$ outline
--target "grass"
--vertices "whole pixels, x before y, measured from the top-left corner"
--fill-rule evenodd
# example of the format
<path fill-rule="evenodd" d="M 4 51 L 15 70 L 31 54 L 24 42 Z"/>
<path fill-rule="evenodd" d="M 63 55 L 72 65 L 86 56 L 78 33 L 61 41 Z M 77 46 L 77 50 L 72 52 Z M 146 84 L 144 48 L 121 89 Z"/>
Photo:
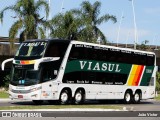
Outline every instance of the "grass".
<path fill-rule="evenodd" d="M 155 99 L 160 101 L 160 95 L 159 93 L 157 97 L 155 97 Z"/>
<path fill-rule="evenodd" d="M 0 91 L 0 98 L 9 98 L 9 94 L 5 91 Z"/>
<path fill-rule="evenodd" d="M 99 109 L 97 108 L 104 109 L 118 109 L 122 110 L 122 107 L 118 106 L 108 105 L 102 105 L 104 106 L 100 105 L 45 105 L 41 106 L 2 106 L 1 105 L 0 110 L 9 110 L 24 109 L 28 109 L 26 110 L 30 109 L 34 110 L 32 109 L 64 109 L 67 108 L 65 109 L 69 108 L 67 109 L 74 108 L 86 108 Z"/>

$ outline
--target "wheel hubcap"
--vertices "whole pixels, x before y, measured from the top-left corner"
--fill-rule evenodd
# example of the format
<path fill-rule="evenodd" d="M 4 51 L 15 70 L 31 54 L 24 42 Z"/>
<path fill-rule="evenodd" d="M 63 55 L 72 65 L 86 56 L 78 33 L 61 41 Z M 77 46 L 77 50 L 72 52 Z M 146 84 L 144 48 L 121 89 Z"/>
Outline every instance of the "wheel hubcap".
<path fill-rule="evenodd" d="M 140 95 L 136 93 L 134 97 L 135 101 L 139 101 L 140 96 L 138 96 Z"/>
<path fill-rule="evenodd" d="M 127 93 L 125 98 L 128 103 L 130 100 L 130 95 L 131 94 Z"/>
<path fill-rule="evenodd" d="M 66 93 L 62 93 L 61 97 L 61 101 L 64 102 L 66 102 L 68 99 L 68 95 Z"/>
<path fill-rule="evenodd" d="M 82 100 L 82 95 L 79 93 L 77 93 L 75 97 L 75 100 L 79 102 L 80 101 Z"/>

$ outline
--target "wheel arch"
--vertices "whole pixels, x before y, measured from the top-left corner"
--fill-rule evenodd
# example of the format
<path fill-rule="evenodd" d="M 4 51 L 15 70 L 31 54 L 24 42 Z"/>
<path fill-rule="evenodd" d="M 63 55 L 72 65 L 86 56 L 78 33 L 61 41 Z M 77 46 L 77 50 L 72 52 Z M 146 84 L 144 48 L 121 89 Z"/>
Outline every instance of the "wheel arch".
<path fill-rule="evenodd" d="M 132 96 L 133 94 L 133 90 L 132 89 L 128 89 L 124 92 L 127 93 L 125 92 L 130 92 Z"/>
<path fill-rule="evenodd" d="M 61 92 L 65 90 L 67 90 L 69 93 L 71 98 L 72 94 L 72 91 L 70 87 L 64 87 L 61 91 L 59 95 L 60 97 Z"/>

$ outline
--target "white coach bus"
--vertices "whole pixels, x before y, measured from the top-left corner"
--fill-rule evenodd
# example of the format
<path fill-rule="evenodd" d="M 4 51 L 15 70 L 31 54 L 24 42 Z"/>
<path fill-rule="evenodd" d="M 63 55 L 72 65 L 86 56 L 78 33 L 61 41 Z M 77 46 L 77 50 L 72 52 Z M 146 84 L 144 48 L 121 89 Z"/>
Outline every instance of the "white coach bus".
<path fill-rule="evenodd" d="M 50 40 L 29 40 L 22 43 L 19 48 L 14 58 L 8 59 L 2 62 L 2 70 L 4 70 L 6 62 L 12 61 L 12 65 L 11 78 L 9 88 L 9 95 L 11 99 L 31 100 L 37 104 L 41 104 L 45 100 L 49 101 L 53 101 L 55 100 L 62 104 L 66 104 L 70 103 L 79 104 L 83 103 L 86 100 L 94 100 L 123 99 L 127 103 L 139 103 L 141 99 L 145 99 L 154 98 L 155 94 L 156 68 L 156 64 L 155 53 L 142 51 L 103 45 L 74 41 L 54 39 Z"/>

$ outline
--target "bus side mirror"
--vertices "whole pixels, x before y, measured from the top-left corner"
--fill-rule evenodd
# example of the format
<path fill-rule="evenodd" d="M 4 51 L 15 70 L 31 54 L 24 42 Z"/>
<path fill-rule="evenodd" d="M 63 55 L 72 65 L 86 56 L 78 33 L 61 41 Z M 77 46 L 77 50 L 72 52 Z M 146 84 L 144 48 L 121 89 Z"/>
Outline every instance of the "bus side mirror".
<path fill-rule="evenodd" d="M 1 66 L 2 70 L 3 71 L 4 71 L 5 65 L 5 64 L 14 60 L 14 58 L 9 58 L 11 59 L 7 59 L 3 61 Z"/>

